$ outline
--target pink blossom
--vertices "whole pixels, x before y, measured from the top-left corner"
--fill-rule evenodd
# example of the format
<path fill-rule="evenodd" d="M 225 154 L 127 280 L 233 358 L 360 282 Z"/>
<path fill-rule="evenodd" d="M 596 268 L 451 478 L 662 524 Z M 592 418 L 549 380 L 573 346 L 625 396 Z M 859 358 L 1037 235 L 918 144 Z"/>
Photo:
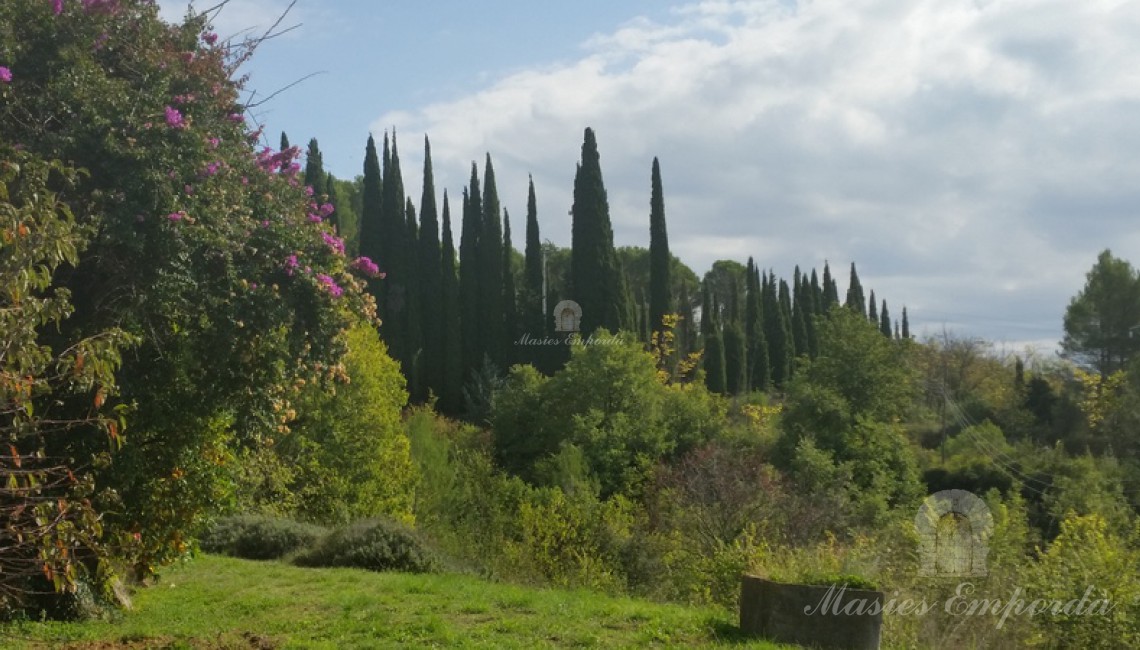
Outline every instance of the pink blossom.
<path fill-rule="evenodd" d="M 340 238 L 322 231 L 321 236 L 323 240 L 332 250 L 338 254 L 343 255 L 345 251 L 345 242 Z"/>
<path fill-rule="evenodd" d="M 208 139 L 209 146 L 210 144 L 211 149 L 217 149 L 220 143 L 220 139 L 216 137 L 212 137 Z"/>
<path fill-rule="evenodd" d="M 167 215 L 168 220 L 172 222 L 177 222 L 182 220 L 187 214 L 183 211 L 179 211 L 177 212 L 173 212 Z"/>
<path fill-rule="evenodd" d="M 54 15 L 58 15 L 62 13 L 63 9 L 63 0 L 52 0 L 52 6 Z"/>
<path fill-rule="evenodd" d="M 322 217 L 327 217 L 335 212 L 335 209 L 333 205 L 328 203 L 326 203 L 320 206 L 320 213 Z"/>
<path fill-rule="evenodd" d="M 165 115 L 166 123 L 172 128 L 185 128 L 186 124 L 183 116 L 178 110 L 170 106 L 165 106 Z"/>
<path fill-rule="evenodd" d="M 0 66 L 0 82 L 6 83 L 10 83 L 12 80 L 12 74 L 9 68 L 4 66 Z"/>
<path fill-rule="evenodd" d="M 193 195 L 194 191 L 193 185 L 187 184 L 185 185 L 184 186 L 184 192 L 188 195 Z"/>
<path fill-rule="evenodd" d="M 294 275 L 295 269 L 298 268 L 299 264 L 296 254 L 293 254 L 287 257 L 285 262 L 286 274 L 290 276 Z"/>
<path fill-rule="evenodd" d="M 208 32 L 203 35 L 203 41 L 210 45 L 214 45 L 218 39 L 218 35 L 212 32 Z"/>
<path fill-rule="evenodd" d="M 231 113 L 228 117 L 229 120 L 233 122 L 244 122 L 245 119 L 243 115 L 239 113 Z"/>
<path fill-rule="evenodd" d="M 381 278 L 385 277 L 385 274 L 380 272 L 378 267 L 370 258 L 363 256 L 355 258 L 351 266 L 354 269 L 361 272 L 370 277 L 377 277 Z"/>
<path fill-rule="evenodd" d="M 317 274 L 316 278 L 332 296 L 337 297 L 341 296 L 343 294 L 343 290 L 332 277 L 325 274 Z"/>
<path fill-rule="evenodd" d="M 314 192 L 314 190 L 312 186 L 306 185 L 304 190 L 307 197 L 308 196 L 313 196 Z"/>

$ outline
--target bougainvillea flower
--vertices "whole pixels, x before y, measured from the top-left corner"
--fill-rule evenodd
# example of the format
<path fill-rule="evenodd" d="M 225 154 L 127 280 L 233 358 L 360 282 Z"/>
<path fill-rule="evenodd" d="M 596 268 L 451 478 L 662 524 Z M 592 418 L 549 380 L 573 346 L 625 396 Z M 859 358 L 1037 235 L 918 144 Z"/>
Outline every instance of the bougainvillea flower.
<path fill-rule="evenodd" d="M 186 125 L 182 114 L 176 109 L 170 106 L 165 106 L 165 117 L 167 125 L 173 128 L 184 128 Z"/>
<path fill-rule="evenodd" d="M 12 80 L 12 74 L 9 68 L 4 66 L 0 66 L 0 82 L 6 83 L 10 83 Z"/>
<path fill-rule="evenodd" d="M 316 278 L 332 296 L 337 297 L 341 296 L 343 294 L 343 290 L 332 277 L 325 274 L 317 274 Z"/>
<path fill-rule="evenodd" d="M 53 14 L 57 15 L 61 14 L 63 10 L 63 0 L 52 0 Z"/>
<path fill-rule="evenodd" d="M 376 277 L 383 278 L 386 274 L 381 273 L 378 267 L 370 258 L 363 256 L 356 258 L 351 265 L 353 269 L 361 272 L 370 277 Z"/>

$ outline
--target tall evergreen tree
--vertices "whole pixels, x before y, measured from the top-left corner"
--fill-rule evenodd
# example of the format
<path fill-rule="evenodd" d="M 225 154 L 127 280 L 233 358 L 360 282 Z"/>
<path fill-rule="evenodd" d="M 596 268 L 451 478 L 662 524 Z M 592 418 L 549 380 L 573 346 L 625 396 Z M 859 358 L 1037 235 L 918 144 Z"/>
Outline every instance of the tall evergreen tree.
<path fill-rule="evenodd" d="M 291 146 L 290 142 L 285 132 L 282 130 L 280 138 L 280 151 L 284 151 L 290 148 Z"/>
<path fill-rule="evenodd" d="M 326 176 L 323 166 L 323 159 L 316 137 L 309 140 L 304 173 L 304 185 L 312 188 L 314 200 L 321 201 L 323 196 L 327 193 Z"/>
<path fill-rule="evenodd" d="M 382 320 L 381 334 L 389 346 L 393 357 L 400 362 L 406 377 L 409 371 L 410 355 L 407 338 L 409 295 L 408 232 L 406 202 L 395 134 L 393 132 L 390 149 L 386 133 L 385 137 L 384 156 L 386 163 L 383 173 L 383 191 L 381 204 L 382 248 L 384 258 L 389 260 L 389 271 L 384 284 L 387 288 L 384 303 L 378 306 Z"/>
<path fill-rule="evenodd" d="M 765 326 L 765 335 L 768 343 L 769 357 L 769 367 L 771 382 L 778 388 L 782 388 L 791 375 L 792 345 L 790 327 L 785 314 L 781 308 L 774 273 L 768 273 L 762 283 L 763 311 Z"/>
<path fill-rule="evenodd" d="M 891 338 L 892 334 L 891 320 L 889 314 L 886 301 L 882 300 L 882 307 L 880 313 L 880 330 L 886 338 Z"/>
<path fill-rule="evenodd" d="M 424 341 L 422 325 L 421 310 L 423 297 L 419 287 L 422 277 L 419 269 L 418 246 L 418 224 L 416 210 L 412 201 L 409 197 L 405 203 L 405 215 L 406 223 L 405 240 L 409 247 L 403 252 L 404 258 L 406 298 L 404 328 L 405 344 L 405 375 L 407 379 L 410 396 L 414 403 L 423 403 L 428 398 L 428 391 L 425 379 L 422 356 Z"/>
<path fill-rule="evenodd" d="M 651 176 L 651 186 L 649 268 L 650 272 L 649 305 L 649 332 L 661 330 L 664 316 L 673 311 L 671 289 L 672 285 L 671 274 L 671 256 L 669 248 L 664 208 L 663 192 L 658 159 L 654 157 L 652 165 Z"/>
<path fill-rule="evenodd" d="M 839 304 L 838 290 L 837 283 L 831 273 L 827 262 L 825 261 L 823 276 L 823 308 L 821 313 L 826 313 Z"/>
<path fill-rule="evenodd" d="M 479 272 L 479 240 L 482 230 L 482 204 L 477 167 L 473 161 L 471 173 L 470 186 L 464 191 L 463 210 L 463 219 L 460 244 L 459 286 L 461 305 L 461 321 L 465 334 L 463 351 L 462 378 L 464 383 L 472 376 L 472 372 L 481 367 L 485 349 L 483 345 L 484 337 L 481 327 L 483 322 Z"/>
<path fill-rule="evenodd" d="M 820 311 L 820 303 L 816 298 L 823 298 L 820 294 L 818 284 L 813 285 L 806 275 L 801 280 L 801 288 L 800 295 L 802 296 L 801 305 L 805 327 L 807 346 L 806 353 L 812 360 L 818 356 L 818 338 L 815 317 Z M 814 269 L 811 278 L 816 278 Z"/>
<path fill-rule="evenodd" d="M 850 277 L 846 298 L 845 306 L 853 310 L 857 313 L 865 317 L 867 316 L 866 302 L 862 286 L 859 280 L 854 262 L 851 262 Z"/>
<path fill-rule="evenodd" d="M 381 219 L 382 189 L 382 173 L 374 139 L 370 134 L 367 142 L 363 173 L 362 204 L 360 219 L 359 249 L 360 254 L 370 258 L 385 274 L 391 270 L 391 260 L 384 257 L 386 251 L 382 243 L 384 235 Z M 369 281 L 370 292 L 376 299 L 378 307 L 385 305 L 386 291 L 386 281 L 374 279 Z M 386 310 L 379 309 L 379 315 L 382 320 L 387 316 Z"/>
<path fill-rule="evenodd" d="M 703 284 L 702 301 L 702 322 L 701 327 L 704 338 L 704 351 L 703 362 L 706 386 L 713 393 L 724 394 L 726 389 L 725 355 L 717 315 L 718 307 L 710 297 L 710 293 L 707 282 Z"/>
<path fill-rule="evenodd" d="M 508 366 L 519 361 L 519 352 L 514 344 L 518 337 L 519 321 L 517 309 L 517 298 L 515 280 L 512 264 L 514 253 L 511 237 L 509 215 L 504 208 L 503 215 L 503 243 L 502 252 L 503 286 L 502 291 L 503 321 L 501 326 L 502 338 L 502 359 L 504 367 Z"/>
<path fill-rule="evenodd" d="M 449 202 L 446 191 L 443 196 L 442 218 L 443 228 L 441 251 L 442 323 L 440 334 L 444 343 L 442 356 L 443 364 L 443 372 L 440 393 L 440 408 L 446 413 L 454 415 L 460 413 L 462 406 L 463 368 L 463 340 L 471 337 L 461 326 L 459 284 L 456 266 L 456 253 L 453 241 Z"/>
<path fill-rule="evenodd" d="M 902 338 L 908 340 L 911 338 L 907 309 L 904 305 L 902 312 L 902 316 L 901 333 Z"/>
<path fill-rule="evenodd" d="M 794 338 L 792 335 L 792 328 L 794 327 L 791 300 L 791 294 L 787 282 L 781 278 L 779 282 L 778 305 L 785 329 L 788 333 L 787 344 L 787 373 L 785 377 L 785 381 L 790 380 L 794 374 L 797 353 L 794 346 Z"/>
<path fill-rule="evenodd" d="M 878 325 L 879 321 L 878 311 L 875 294 L 873 290 L 871 290 L 869 300 L 867 317 L 873 324 Z"/>
<path fill-rule="evenodd" d="M 572 213 L 572 235 L 570 281 L 572 296 L 582 309 L 581 328 L 583 336 L 587 336 L 600 326 L 615 331 L 629 325 L 627 320 L 630 310 L 623 287 L 621 272 L 613 244 L 613 236 L 596 139 L 592 128 L 585 128 L 582 157 L 575 176 Z"/>
<path fill-rule="evenodd" d="M 336 188 L 336 180 L 331 173 L 326 174 L 325 186 L 326 202 L 333 207 L 333 211 L 328 218 L 327 221 L 331 226 L 334 232 L 339 234 L 341 230 L 340 217 L 338 210 L 340 203 Z"/>
<path fill-rule="evenodd" d="M 423 349 L 422 364 L 425 389 L 438 396 L 442 395 L 445 370 L 445 337 L 458 335 L 458 331 L 444 332 L 442 328 L 444 321 L 443 307 L 445 303 L 443 280 L 444 267 L 441 258 L 438 215 L 435 196 L 434 177 L 429 138 L 424 136 L 424 161 L 418 245 L 419 310 L 423 335 Z"/>
<path fill-rule="evenodd" d="M 807 316 L 804 310 L 804 303 L 807 299 L 802 292 L 802 285 L 803 277 L 797 264 L 794 270 L 791 303 L 791 320 L 795 357 L 808 354 L 809 350 L 807 327 Z"/>
<path fill-rule="evenodd" d="M 491 157 L 488 152 L 486 156 L 483 181 L 484 185 L 482 211 L 482 231 L 479 238 L 479 279 L 483 321 L 481 331 L 485 339 L 485 353 L 500 370 L 505 367 L 504 341 L 506 336 L 503 330 L 504 307 L 503 300 L 504 283 L 502 214 Z"/>
<path fill-rule="evenodd" d="M 746 289 L 745 334 L 747 340 L 748 390 L 767 390 L 769 379 L 768 346 L 764 333 L 763 312 L 759 272 L 750 256 L 747 263 Z"/>
<path fill-rule="evenodd" d="M 733 395 L 739 395 L 747 390 L 747 372 L 748 368 L 746 342 L 741 320 L 742 316 L 737 299 L 738 292 L 734 286 L 730 296 L 730 304 L 727 310 L 726 320 L 722 330 L 725 363 L 724 364 L 726 382 L 725 387 L 728 394 Z"/>
<path fill-rule="evenodd" d="M 810 283 L 812 299 L 812 313 L 816 315 L 822 314 L 824 310 L 824 293 L 816 271 L 813 267 L 811 274 Z"/>
<path fill-rule="evenodd" d="M 532 337 L 540 339 L 545 338 L 550 331 L 549 323 L 550 319 L 543 300 L 545 286 L 544 259 L 537 216 L 537 206 L 533 178 L 530 178 L 528 188 L 527 211 L 525 242 L 523 286 L 520 296 L 519 312 L 523 332 Z M 543 346 L 526 346 L 521 349 L 525 356 L 523 360 L 544 371 L 548 370 L 543 352 Z"/>

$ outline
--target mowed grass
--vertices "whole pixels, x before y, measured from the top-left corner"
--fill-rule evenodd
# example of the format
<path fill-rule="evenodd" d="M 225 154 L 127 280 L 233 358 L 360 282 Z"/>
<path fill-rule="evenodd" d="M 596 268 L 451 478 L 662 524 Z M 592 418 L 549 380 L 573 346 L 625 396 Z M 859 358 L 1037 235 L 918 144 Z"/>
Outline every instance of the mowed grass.
<path fill-rule="evenodd" d="M 158 584 L 135 593 L 133 610 L 106 621 L 75 623 L 18 623 L 0 627 L 0 647 L 96 649 L 123 648 L 337 648 L 446 647 L 522 648 L 587 647 L 609 648 L 730 646 L 773 649 L 786 647 L 741 637 L 729 612 L 604 596 L 593 592 L 527 588 L 488 582 L 470 576 L 376 573 L 352 569 L 304 569 L 277 562 L 258 562 L 204 555 L 185 566 L 166 571 Z"/>

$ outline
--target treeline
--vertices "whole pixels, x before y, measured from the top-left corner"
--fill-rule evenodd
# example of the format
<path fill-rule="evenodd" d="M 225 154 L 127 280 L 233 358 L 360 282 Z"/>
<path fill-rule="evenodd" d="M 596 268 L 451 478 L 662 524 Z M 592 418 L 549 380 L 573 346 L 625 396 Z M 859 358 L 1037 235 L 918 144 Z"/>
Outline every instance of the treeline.
<path fill-rule="evenodd" d="M 529 183 L 523 255 L 513 248 L 510 214 L 500 200 L 491 156 L 487 153 L 482 171 L 473 161 L 469 184 L 462 189 L 458 249 L 455 244 L 451 204 L 447 189 L 438 204 L 429 141 L 425 135 L 422 193 L 418 206 L 405 195 L 396 135 L 385 133 L 379 153 L 373 136 L 368 138 L 362 175 L 349 185 L 324 172 L 317 140 L 310 140 L 304 182 L 336 207 L 336 225 L 350 249 L 377 261 L 384 276 L 369 283 L 382 321 L 381 333 L 407 377 L 413 402 L 424 403 L 434 395 L 442 412 L 471 414 L 486 397 L 485 385 L 515 363 L 529 363 L 550 375 L 570 358 L 565 345 L 525 345 L 525 339 L 545 343 L 567 335 L 557 331 L 551 309 L 562 300 L 574 300 L 581 308 L 581 337 L 601 329 L 628 332 L 648 344 L 668 313 L 679 317 L 671 348 L 674 365 L 702 349 L 705 382 L 711 391 L 732 395 L 783 387 L 795 372 L 795 359 L 819 354 L 815 319 L 841 303 L 866 316 L 887 338 L 910 338 L 906 309 L 893 321 L 886 301 L 866 296 L 853 262 L 844 302 L 828 264 L 804 274 L 797 265 L 790 283 L 749 258 L 746 266 L 732 260 L 718 260 L 702 279 L 669 251 L 660 161 L 652 160 L 648 248 L 615 246 L 595 133 L 586 127 L 574 184 L 570 249 L 542 243 L 533 178 Z M 290 145 L 283 133 L 282 148 Z"/>

